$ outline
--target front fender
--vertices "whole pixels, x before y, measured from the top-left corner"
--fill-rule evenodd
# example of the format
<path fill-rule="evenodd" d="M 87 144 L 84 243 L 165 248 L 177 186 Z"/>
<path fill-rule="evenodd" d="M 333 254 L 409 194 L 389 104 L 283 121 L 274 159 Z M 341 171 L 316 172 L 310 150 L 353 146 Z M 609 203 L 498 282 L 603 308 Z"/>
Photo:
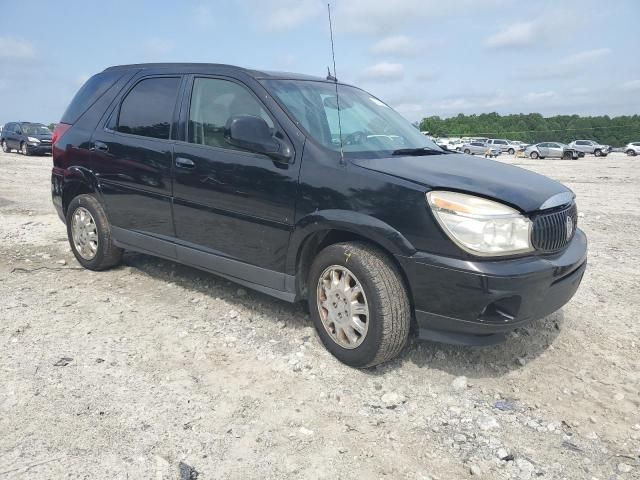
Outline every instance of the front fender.
<path fill-rule="evenodd" d="M 287 271 L 295 271 L 297 256 L 305 240 L 311 235 L 320 231 L 338 230 L 352 233 L 366 238 L 395 255 L 411 255 L 416 252 L 416 248 L 398 231 L 388 224 L 377 218 L 364 214 L 348 210 L 328 209 L 330 210 L 319 210 L 302 217 L 296 224 L 291 237 L 287 259 Z"/>

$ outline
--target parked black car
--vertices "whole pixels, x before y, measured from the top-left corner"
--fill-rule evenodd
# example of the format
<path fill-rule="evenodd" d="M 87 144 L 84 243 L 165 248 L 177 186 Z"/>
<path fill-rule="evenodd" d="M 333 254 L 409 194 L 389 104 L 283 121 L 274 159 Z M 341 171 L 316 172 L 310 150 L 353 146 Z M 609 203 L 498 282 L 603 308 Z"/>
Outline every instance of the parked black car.
<path fill-rule="evenodd" d="M 341 361 L 356 367 L 371 366 L 397 356 L 407 341 L 413 321 L 420 338 L 463 344 L 488 344 L 503 338 L 503 333 L 557 310 L 575 294 L 586 267 L 587 240 L 577 226 L 577 211 L 573 193 L 561 184 L 524 169 L 467 155 L 444 152 L 382 101 L 358 88 L 342 84 L 327 80 L 297 74 L 264 72 L 223 65 L 197 64 L 150 64 L 112 67 L 88 80 L 73 100 L 54 132 L 52 187 L 53 203 L 66 226 L 71 247 L 80 265 L 98 271 L 118 264 L 124 248 L 155 255 L 206 270 L 286 301 L 309 301 L 311 315 L 323 344 Z"/>
<path fill-rule="evenodd" d="M 51 153 L 52 137 L 52 132 L 44 125 L 39 123 L 25 122 L 10 122 L 5 124 L 0 134 L 0 142 L 3 152 L 8 153 L 13 149 L 25 155 L 40 154 L 44 154 Z"/>

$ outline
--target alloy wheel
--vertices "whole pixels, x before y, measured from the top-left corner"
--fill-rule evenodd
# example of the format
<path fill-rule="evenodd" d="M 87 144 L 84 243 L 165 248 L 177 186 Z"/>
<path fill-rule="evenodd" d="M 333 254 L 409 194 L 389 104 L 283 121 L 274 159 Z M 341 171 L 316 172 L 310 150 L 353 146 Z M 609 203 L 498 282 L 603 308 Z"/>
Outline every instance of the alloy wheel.
<path fill-rule="evenodd" d="M 338 265 L 333 265 L 326 268 L 320 276 L 317 286 L 317 306 L 323 326 L 334 342 L 346 349 L 354 349 L 363 343 L 368 331 L 370 314 L 366 297 L 362 285 L 353 273 L 345 267 Z"/>

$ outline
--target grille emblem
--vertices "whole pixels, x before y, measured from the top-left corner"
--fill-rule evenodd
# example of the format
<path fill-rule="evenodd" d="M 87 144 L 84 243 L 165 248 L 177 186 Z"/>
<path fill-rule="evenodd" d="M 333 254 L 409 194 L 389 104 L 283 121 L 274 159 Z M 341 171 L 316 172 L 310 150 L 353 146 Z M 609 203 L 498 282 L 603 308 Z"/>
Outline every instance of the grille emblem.
<path fill-rule="evenodd" d="M 574 224 L 573 220 L 571 216 L 567 216 L 566 221 L 566 239 L 569 240 L 573 234 Z"/>

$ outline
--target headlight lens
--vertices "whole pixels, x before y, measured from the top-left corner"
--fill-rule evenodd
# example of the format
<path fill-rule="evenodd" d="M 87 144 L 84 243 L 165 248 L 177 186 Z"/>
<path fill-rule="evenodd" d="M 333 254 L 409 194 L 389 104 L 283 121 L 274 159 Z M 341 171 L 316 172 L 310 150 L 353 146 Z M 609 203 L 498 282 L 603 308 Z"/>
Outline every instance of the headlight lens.
<path fill-rule="evenodd" d="M 40 143 L 40 140 L 34 137 L 27 137 L 27 141 L 33 143 Z"/>
<path fill-rule="evenodd" d="M 441 191 L 432 191 L 427 193 L 427 201 L 440 225 L 450 238 L 464 250 L 475 255 L 486 256 L 512 255 L 533 250 L 530 240 L 531 221 L 509 206 L 479 197 L 455 192 Z"/>

